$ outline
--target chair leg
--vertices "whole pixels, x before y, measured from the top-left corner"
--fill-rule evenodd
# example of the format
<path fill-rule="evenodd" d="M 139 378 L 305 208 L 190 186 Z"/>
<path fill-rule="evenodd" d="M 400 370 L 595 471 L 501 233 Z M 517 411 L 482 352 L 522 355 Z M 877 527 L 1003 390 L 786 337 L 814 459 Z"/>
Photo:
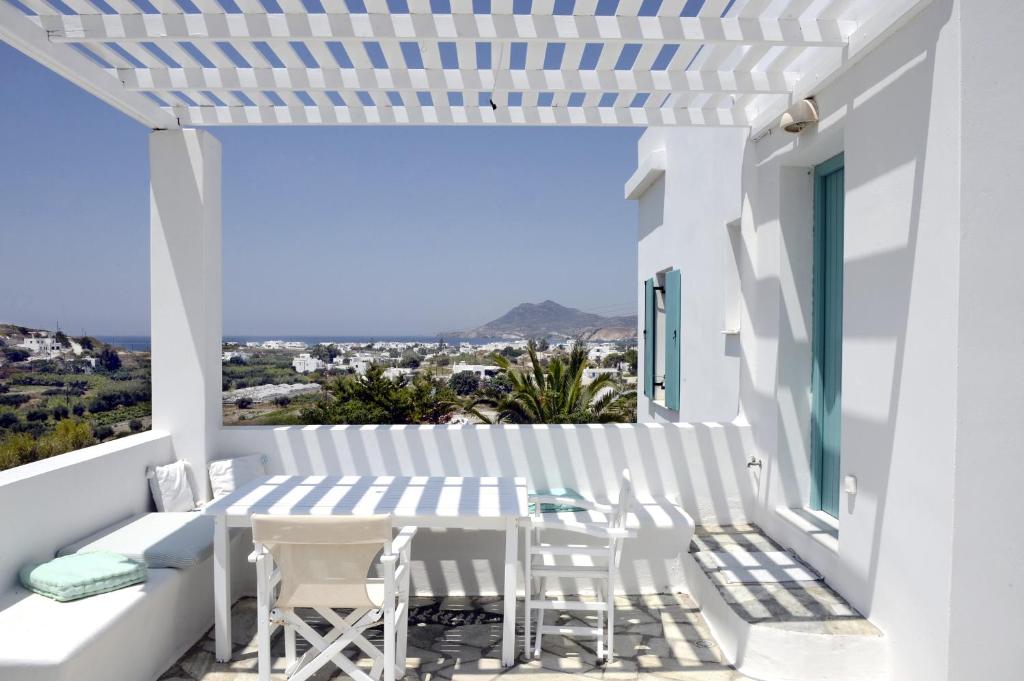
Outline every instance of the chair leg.
<path fill-rule="evenodd" d="M 614 633 L 615 611 L 615 574 L 614 551 L 609 558 L 609 564 L 606 591 L 606 608 L 608 617 L 607 650 L 607 661 L 612 663 L 614 655 Z"/>
<path fill-rule="evenodd" d="M 270 622 L 270 573 L 269 558 L 265 555 L 261 555 L 256 559 L 257 582 L 257 651 L 258 681 L 270 681 L 271 667 Z"/>
<path fill-rule="evenodd" d="M 524 562 L 524 642 L 523 646 L 524 656 L 528 658 L 532 657 L 530 648 L 531 636 L 531 622 L 532 612 L 530 604 L 533 594 L 533 588 L 531 570 L 532 558 L 531 554 L 532 546 L 532 536 L 533 530 L 528 524 L 525 533 Z"/>
<path fill-rule="evenodd" d="M 285 656 L 286 656 L 286 675 L 293 673 L 296 660 L 296 636 L 294 627 L 285 623 L 284 628 Z"/>
<path fill-rule="evenodd" d="M 540 586 L 538 593 L 537 617 L 536 624 L 535 642 L 533 654 L 534 658 L 539 658 L 541 654 L 542 634 L 544 625 L 545 609 L 543 603 L 547 590 L 549 577 L 542 577 L 539 581 Z"/>
<path fill-rule="evenodd" d="M 604 643 L 605 645 L 604 632 L 604 611 L 599 610 L 596 612 L 597 618 L 596 654 L 599 665 L 603 663 L 605 658 Z M 600 588 L 598 585 L 597 592 L 598 599 L 601 597 Z"/>

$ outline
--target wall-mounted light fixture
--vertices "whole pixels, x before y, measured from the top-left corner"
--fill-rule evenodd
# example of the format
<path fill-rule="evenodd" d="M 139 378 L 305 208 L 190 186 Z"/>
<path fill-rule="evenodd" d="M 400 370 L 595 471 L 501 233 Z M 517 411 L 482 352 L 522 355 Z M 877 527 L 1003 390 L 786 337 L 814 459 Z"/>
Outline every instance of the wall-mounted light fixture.
<path fill-rule="evenodd" d="M 780 122 L 780 127 L 787 132 L 796 134 L 801 132 L 809 126 L 818 122 L 819 116 L 817 105 L 813 98 L 807 98 L 796 103 L 787 110 L 783 115 Z"/>

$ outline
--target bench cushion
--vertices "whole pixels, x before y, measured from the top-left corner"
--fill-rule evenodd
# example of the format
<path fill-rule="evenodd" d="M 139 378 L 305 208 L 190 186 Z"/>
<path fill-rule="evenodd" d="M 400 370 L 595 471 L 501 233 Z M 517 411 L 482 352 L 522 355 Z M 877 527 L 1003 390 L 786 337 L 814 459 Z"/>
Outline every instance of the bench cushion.
<path fill-rule="evenodd" d="M 108 592 L 145 581 L 147 575 L 146 566 L 142 563 L 108 551 L 98 551 L 91 553 L 62 556 L 45 563 L 26 566 L 19 573 L 20 582 L 30 590 L 58 601 L 64 602 Z"/>
<path fill-rule="evenodd" d="M 202 562 L 212 554 L 214 517 L 192 512 L 166 512 L 141 514 L 127 519 L 59 550 L 58 555 L 62 556 L 77 553 L 89 553 L 99 551 L 110 551 L 146 564 L 150 568 L 170 568 L 185 569 Z"/>

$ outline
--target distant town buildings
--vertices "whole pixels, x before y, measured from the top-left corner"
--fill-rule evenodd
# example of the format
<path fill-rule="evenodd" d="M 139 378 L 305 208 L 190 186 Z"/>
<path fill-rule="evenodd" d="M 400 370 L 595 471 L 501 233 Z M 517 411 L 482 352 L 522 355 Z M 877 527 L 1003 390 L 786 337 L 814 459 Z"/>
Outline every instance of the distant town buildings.
<path fill-rule="evenodd" d="M 473 373 L 481 380 L 487 379 L 496 376 L 501 370 L 500 366 L 494 365 L 468 364 L 464 363 L 458 363 L 453 366 L 452 371 L 453 375 L 465 372 Z"/>
<path fill-rule="evenodd" d="M 321 359 L 312 357 L 310 353 L 302 353 L 293 359 L 292 364 L 293 368 L 299 373 L 308 373 L 323 370 L 326 365 Z"/>

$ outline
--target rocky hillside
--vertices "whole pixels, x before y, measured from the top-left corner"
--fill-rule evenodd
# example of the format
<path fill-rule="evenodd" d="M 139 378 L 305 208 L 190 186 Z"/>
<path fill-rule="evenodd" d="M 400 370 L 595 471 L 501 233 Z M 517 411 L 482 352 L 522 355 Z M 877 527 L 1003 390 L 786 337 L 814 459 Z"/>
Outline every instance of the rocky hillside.
<path fill-rule="evenodd" d="M 522 303 L 497 319 L 470 330 L 441 333 L 444 338 L 501 338 L 516 339 L 550 337 L 581 338 L 588 340 L 620 340 L 636 338 L 637 316 L 606 317 L 563 306 L 549 299 L 541 303 Z"/>

